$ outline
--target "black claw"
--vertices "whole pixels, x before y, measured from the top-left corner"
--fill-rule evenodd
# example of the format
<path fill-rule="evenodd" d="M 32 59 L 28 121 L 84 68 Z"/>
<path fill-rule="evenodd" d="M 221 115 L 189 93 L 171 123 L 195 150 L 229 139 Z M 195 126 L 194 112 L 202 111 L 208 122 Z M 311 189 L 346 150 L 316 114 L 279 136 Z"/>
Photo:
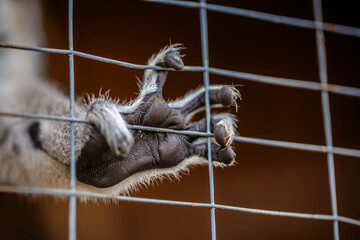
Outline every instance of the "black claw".
<path fill-rule="evenodd" d="M 164 60 L 166 64 L 166 66 L 172 68 L 176 70 L 182 70 L 184 68 L 184 64 L 181 58 L 181 57 L 177 51 L 173 50 L 171 50 L 165 55 Z"/>
<path fill-rule="evenodd" d="M 234 95 L 233 90 L 229 87 L 225 86 L 221 88 L 218 94 L 219 100 L 220 103 L 224 106 L 228 107 L 232 105 L 233 103 Z"/>

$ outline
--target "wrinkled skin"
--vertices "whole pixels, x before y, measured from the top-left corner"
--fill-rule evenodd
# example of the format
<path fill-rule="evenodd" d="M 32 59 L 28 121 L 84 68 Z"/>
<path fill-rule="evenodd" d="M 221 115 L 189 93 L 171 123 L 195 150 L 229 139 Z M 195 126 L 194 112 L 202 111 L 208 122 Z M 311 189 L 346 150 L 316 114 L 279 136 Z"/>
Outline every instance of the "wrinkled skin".
<path fill-rule="evenodd" d="M 112 151 L 107 143 L 106 138 L 102 135 L 97 127 L 93 126 L 91 132 L 90 138 L 85 145 L 77 162 L 77 176 L 78 180 L 87 184 L 102 188 L 112 186 L 134 174 L 145 170 L 174 167 L 185 159 L 195 155 L 206 158 L 207 156 L 207 140 L 198 142 L 198 137 L 186 135 L 137 130 L 131 130 L 134 140 L 133 144 L 128 153 L 118 155 Z M 187 123 L 185 119 L 191 113 L 204 106 L 204 94 L 199 95 L 183 106 L 171 108 L 167 102 L 162 98 L 162 88 L 166 79 L 167 71 L 156 71 L 158 90 L 150 93 L 146 95 L 139 106 L 131 113 L 120 113 L 128 124 L 179 130 L 206 131 L 206 123 L 205 119 L 192 123 Z M 226 125 L 218 124 L 221 120 L 215 117 L 211 119 L 211 128 L 215 135 L 215 139 L 212 144 L 212 156 L 213 160 L 225 164 L 229 164 L 234 161 L 235 155 L 231 147 L 230 132 Z M 233 88 L 225 86 L 220 88 L 214 89 L 209 92 L 210 100 L 210 104 L 220 104 L 224 106 L 228 106 L 233 105 L 237 97 L 236 93 Z M 178 51 L 169 49 L 161 60 L 155 65 L 159 66 L 179 70 L 184 66 Z"/>

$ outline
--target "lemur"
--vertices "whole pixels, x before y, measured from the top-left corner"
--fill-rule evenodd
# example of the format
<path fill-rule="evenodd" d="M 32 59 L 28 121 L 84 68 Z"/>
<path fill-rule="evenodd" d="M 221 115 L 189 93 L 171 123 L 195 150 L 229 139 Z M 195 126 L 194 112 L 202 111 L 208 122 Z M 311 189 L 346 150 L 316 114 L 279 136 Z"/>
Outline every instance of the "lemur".
<path fill-rule="evenodd" d="M 106 94 L 99 97 L 91 97 L 86 101 L 80 100 L 75 103 L 75 118 L 88 120 L 90 124 L 82 123 L 74 123 L 75 131 L 76 189 L 80 191 L 88 191 L 113 195 L 126 194 L 139 185 L 151 183 L 155 179 L 167 176 L 176 176 L 183 171 L 188 171 L 189 166 L 207 164 L 207 139 L 195 136 L 149 131 L 130 130 L 127 125 L 137 125 L 171 129 L 206 132 L 206 120 L 191 121 L 193 115 L 198 112 L 204 110 L 205 98 L 205 87 L 200 88 L 175 101 L 167 102 L 162 98 L 162 90 L 168 74 L 168 69 L 181 70 L 184 66 L 180 53 L 181 45 L 173 44 L 164 48 L 149 59 L 148 66 L 159 66 L 163 70 L 149 69 L 145 70 L 138 97 L 133 101 L 124 104 L 112 99 Z M 70 131 L 69 122 L 20 118 L 12 118 L 0 116 L 0 184 L 69 189 L 70 183 Z M 44 79 L 42 72 L 43 62 L 40 54 L 11 49 L 0 48 L 0 112 L 11 112 L 58 116 L 69 116 L 69 98 L 57 87 Z M 0 43 L 18 43 L 31 46 L 42 44 L 41 13 L 38 1 L 24 1 L 0 0 Z M 211 115 L 211 129 L 214 134 L 211 145 L 213 166 L 231 166 L 235 160 L 235 154 L 231 146 L 235 134 L 236 120 L 234 116 L 228 113 Z M 233 86 L 212 85 L 208 88 L 211 107 L 233 106 L 241 95 Z"/>

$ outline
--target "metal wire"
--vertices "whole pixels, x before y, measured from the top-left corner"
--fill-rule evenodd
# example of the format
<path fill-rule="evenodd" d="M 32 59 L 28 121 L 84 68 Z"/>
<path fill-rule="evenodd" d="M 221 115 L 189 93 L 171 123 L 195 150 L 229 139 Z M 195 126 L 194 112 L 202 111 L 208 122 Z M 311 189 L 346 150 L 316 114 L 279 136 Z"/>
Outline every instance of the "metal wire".
<path fill-rule="evenodd" d="M 232 206 L 220 204 L 214 204 L 194 202 L 179 201 L 158 199 L 136 197 L 120 196 L 113 196 L 97 193 L 73 191 L 68 190 L 64 189 L 54 189 L 42 188 L 30 187 L 16 186 L 0 185 L 0 191 L 10 193 L 18 193 L 43 195 L 58 196 L 72 196 L 92 198 L 99 199 L 109 199 L 118 201 L 137 202 L 155 204 L 160 204 L 178 206 L 192 207 L 213 208 L 217 209 L 235 211 L 251 213 L 284 217 L 288 217 L 308 219 L 317 220 L 334 221 L 335 220 L 357 226 L 360 226 L 360 221 L 353 219 L 345 217 L 339 216 L 336 219 L 333 215 L 298 213 L 292 212 L 278 211 Z"/>
<path fill-rule="evenodd" d="M 276 147 L 286 148 L 290 149 L 308 151 L 324 153 L 331 152 L 338 155 L 348 156 L 355 157 L 360 157 L 360 150 L 337 147 L 328 148 L 328 146 L 293 142 L 273 140 L 257 138 L 246 137 L 240 136 L 235 136 L 234 141 Z M 0 112 L 0 116 L 7 117 L 15 117 L 33 119 L 49 120 L 70 122 L 85 123 L 90 124 L 89 120 L 82 119 L 62 117 L 51 116 L 47 115 L 39 115 L 23 113 L 16 113 Z M 211 137 L 215 136 L 211 133 L 190 131 L 186 130 L 177 130 L 154 127 L 143 126 L 139 125 L 128 125 L 129 129 L 148 131 L 168 133 L 202 137 Z"/>
<path fill-rule="evenodd" d="M 317 51 L 319 70 L 320 79 L 321 83 L 326 84 L 328 80 L 327 77 L 327 64 L 326 57 L 325 38 L 322 26 L 323 22 L 321 0 L 313 0 L 313 9 L 317 27 L 316 30 L 316 35 Z M 336 187 L 335 178 L 335 174 L 334 157 L 332 152 L 327 152 L 327 160 L 329 179 L 330 190 L 332 211 L 332 215 L 334 216 L 333 229 L 334 235 L 334 239 L 339 240 L 339 227 L 337 217 L 338 213 L 337 210 Z M 332 138 L 331 119 L 330 112 L 329 95 L 327 91 L 321 91 L 321 98 L 323 114 L 324 129 L 325 133 L 326 145 L 330 150 L 333 146 Z"/>
<path fill-rule="evenodd" d="M 221 69 L 212 67 L 208 67 L 209 72 L 215 75 L 230 77 L 240 79 L 257 82 L 288 87 L 299 88 L 309 90 L 322 91 L 327 91 L 332 93 L 358 97 L 360 97 L 360 89 L 358 88 L 326 83 L 311 82 L 307 81 L 267 76 L 236 71 Z M 146 69 L 153 69 L 164 70 L 164 68 L 154 66 L 135 64 L 98 56 L 77 51 L 71 51 L 62 49 L 46 48 L 29 46 L 10 44 L 0 43 L 0 47 L 23 50 L 43 52 L 48 53 L 63 54 L 68 55 L 72 53 L 75 56 L 116 65 L 129 68 L 145 70 Z M 206 68 L 199 66 L 185 66 L 182 71 L 199 72 L 204 72 Z M 165 70 L 175 71 L 171 69 L 167 69 Z"/>
<path fill-rule="evenodd" d="M 47 116 L 22 113 L 16 113 L 0 112 L 1 117 L 17 117 L 69 122 L 71 131 L 70 142 L 71 151 L 70 158 L 70 190 L 51 189 L 15 186 L 0 185 L 0 192 L 9 192 L 39 194 L 59 196 L 69 196 L 69 239 L 76 240 L 76 197 L 86 197 L 158 204 L 165 204 L 178 206 L 199 207 L 209 208 L 211 215 L 211 233 L 212 239 L 216 239 L 215 209 L 219 209 L 277 216 L 333 221 L 334 239 L 339 239 L 338 221 L 354 225 L 360 226 L 360 221 L 338 215 L 337 211 L 335 181 L 334 154 L 360 157 L 360 150 L 336 147 L 333 146 L 332 139 L 329 97 L 329 93 L 341 94 L 351 96 L 360 97 L 360 89 L 327 83 L 326 54 L 324 39 L 324 31 L 360 37 L 360 29 L 328 23 L 323 23 L 321 5 L 320 0 L 313 0 L 315 21 L 300 19 L 229 7 L 211 4 L 207 4 L 205 0 L 200 0 L 200 3 L 179 1 L 161 0 L 150 0 L 148 1 L 194 8 L 199 8 L 202 48 L 203 66 L 186 66 L 184 71 L 203 72 L 205 89 L 207 132 L 183 131 L 150 127 L 130 125 L 128 128 L 132 129 L 190 135 L 208 138 L 209 177 L 210 195 L 210 203 L 199 203 L 165 200 L 118 196 L 117 197 L 100 194 L 84 192 L 78 192 L 75 187 L 76 183 L 75 144 L 74 123 L 89 124 L 87 120 L 74 118 L 74 91 L 74 56 L 136 69 L 162 69 L 162 68 L 130 63 L 74 51 L 73 42 L 73 0 L 69 0 L 69 26 L 69 50 L 7 44 L 0 44 L 0 47 L 68 55 L 70 71 L 70 117 Z M 211 139 L 213 135 L 210 130 L 210 121 L 211 117 L 209 99 L 209 73 L 268 84 L 312 90 L 321 91 L 321 97 L 323 113 L 324 129 L 326 140 L 326 146 L 310 144 L 236 136 L 234 141 L 277 147 L 316 152 L 326 153 L 327 157 L 332 208 L 332 215 L 298 213 L 257 209 L 216 204 L 214 197 L 214 189 L 211 153 Z M 207 25 L 207 10 L 214 11 L 283 24 L 316 30 L 316 37 L 320 79 L 320 83 L 307 81 L 273 77 L 228 70 L 209 67 Z"/>
<path fill-rule="evenodd" d="M 353 36 L 360 37 L 360 28 L 346 26 L 329 23 L 323 23 L 321 26 L 316 24 L 316 22 L 309 20 L 302 19 L 283 16 L 255 11 L 224 6 L 220 5 L 208 4 L 203 4 L 195 2 L 187 1 L 161 0 L 144 0 L 146 1 L 172 5 L 193 8 L 204 8 L 208 10 L 218 12 L 251 18 L 259 20 L 267 21 L 279 24 L 283 24 L 293 26 L 304 28 L 326 30 L 324 31 L 332 32 L 340 34 Z"/>
<path fill-rule="evenodd" d="M 69 44 L 69 48 L 70 52 L 69 57 L 70 79 L 69 84 L 70 82 L 70 95 L 69 93 L 70 101 L 70 118 L 74 118 L 75 87 L 74 78 L 74 56 L 72 52 L 74 51 L 73 44 L 73 0 L 68 0 L 68 24 Z M 76 192 L 76 171 L 75 150 L 75 135 L 74 122 L 70 122 L 70 188 L 72 192 Z M 71 195 L 69 201 L 69 240 L 76 240 L 76 195 Z"/>
<path fill-rule="evenodd" d="M 206 8 L 200 8 L 200 24 L 202 52 L 202 61 L 204 69 L 203 76 L 204 85 L 205 89 L 205 98 L 206 120 L 206 131 L 209 135 L 211 132 L 211 116 L 209 92 L 209 69 L 208 38 L 207 15 Z M 212 154 L 211 137 L 207 137 L 208 162 L 209 174 L 210 200 L 210 204 L 213 205 L 215 204 L 214 189 L 214 181 L 212 159 Z M 211 208 L 210 212 L 211 216 L 211 234 L 212 240 L 216 240 L 216 227 L 215 212 L 215 208 Z M 199 0 L 202 5 L 206 4 L 206 0 Z"/>

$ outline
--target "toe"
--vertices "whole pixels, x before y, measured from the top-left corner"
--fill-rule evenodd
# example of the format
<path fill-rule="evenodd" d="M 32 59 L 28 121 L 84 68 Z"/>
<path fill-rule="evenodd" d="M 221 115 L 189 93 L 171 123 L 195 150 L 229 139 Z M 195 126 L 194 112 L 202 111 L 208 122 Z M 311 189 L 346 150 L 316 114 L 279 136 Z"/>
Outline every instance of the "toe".
<path fill-rule="evenodd" d="M 235 158 L 235 153 L 231 147 L 227 147 L 225 148 L 220 150 L 219 155 L 219 161 L 224 163 L 226 164 L 230 164 Z"/>
<path fill-rule="evenodd" d="M 228 121 L 223 120 L 219 121 L 215 128 L 214 135 L 216 141 L 219 145 L 223 147 L 228 146 L 230 145 L 232 141 L 234 136 L 234 132 L 232 130 L 231 125 L 227 122 Z"/>
<path fill-rule="evenodd" d="M 235 154 L 231 147 L 226 147 L 224 148 L 215 143 L 211 143 L 211 148 L 212 160 L 218 162 L 218 163 L 231 164 L 235 159 Z M 206 158 L 208 157 L 208 150 L 207 145 L 208 144 L 204 143 L 203 144 L 199 144 L 193 145 L 193 154 Z"/>
<path fill-rule="evenodd" d="M 164 59 L 166 66 L 172 68 L 176 70 L 182 70 L 184 66 L 184 64 L 179 53 L 175 50 L 169 50 L 171 51 L 167 52 L 164 58 Z"/>

